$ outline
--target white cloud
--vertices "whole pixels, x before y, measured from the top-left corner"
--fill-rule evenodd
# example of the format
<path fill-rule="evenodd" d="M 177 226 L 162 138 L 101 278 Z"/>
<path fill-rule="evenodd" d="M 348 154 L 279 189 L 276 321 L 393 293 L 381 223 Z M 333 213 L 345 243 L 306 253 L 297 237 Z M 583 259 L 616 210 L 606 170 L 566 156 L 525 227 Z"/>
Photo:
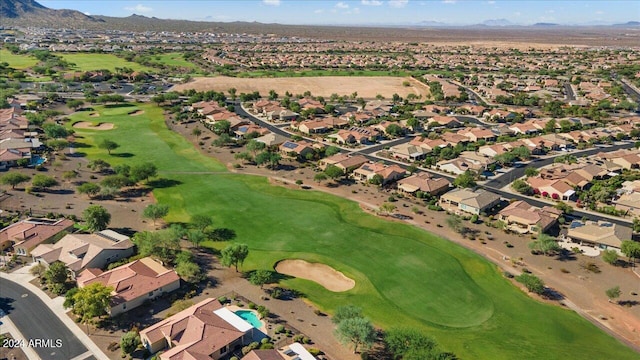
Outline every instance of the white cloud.
<path fill-rule="evenodd" d="M 262 0 L 262 3 L 269 6 L 279 6 L 281 2 L 280 0 Z"/>
<path fill-rule="evenodd" d="M 442 3 L 447 4 L 456 4 L 457 2 L 457 0 L 443 0 Z"/>
<path fill-rule="evenodd" d="M 316 9 L 318 10 L 314 10 L 315 15 L 316 14 L 320 14 L 324 13 L 324 10 L 322 9 Z"/>
<path fill-rule="evenodd" d="M 152 8 L 145 6 L 141 4 L 137 4 L 136 6 L 132 7 L 125 7 L 125 10 L 142 13 L 152 12 L 153 10 Z"/>
<path fill-rule="evenodd" d="M 388 0 L 388 5 L 395 8 L 402 8 L 406 6 L 408 2 L 408 0 L 390 0 L 389 2 Z"/>
<path fill-rule="evenodd" d="M 516 12 L 513 14 L 517 17 L 520 17 L 522 15 L 521 12 Z"/>
<path fill-rule="evenodd" d="M 487 5 L 488 4 L 492 5 L 496 3 L 496 1 L 487 1 Z"/>
<path fill-rule="evenodd" d="M 360 9 L 358 8 L 353 8 L 351 12 L 353 14 L 358 14 L 360 13 Z"/>
<path fill-rule="evenodd" d="M 91 16 L 91 13 L 87 12 L 84 12 L 85 15 L 90 16 Z"/>
<path fill-rule="evenodd" d="M 555 12 L 555 10 L 547 10 L 546 13 L 550 14 L 554 14 Z"/>
<path fill-rule="evenodd" d="M 604 14 L 604 11 L 596 11 L 595 13 L 596 15 L 600 15 Z"/>
<path fill-rule="evenodd" d="M 338 2 L 335 6 L 336 8 L 343 9 L 348 9 L 349 7 L 349 5 L 343 2 Z"/>
<path fill-rule="evenodd" d="M 383 2 L 378 0 L 361 0 L 361 4 L 367 6 L 379 6 L 383 4 Z"/>

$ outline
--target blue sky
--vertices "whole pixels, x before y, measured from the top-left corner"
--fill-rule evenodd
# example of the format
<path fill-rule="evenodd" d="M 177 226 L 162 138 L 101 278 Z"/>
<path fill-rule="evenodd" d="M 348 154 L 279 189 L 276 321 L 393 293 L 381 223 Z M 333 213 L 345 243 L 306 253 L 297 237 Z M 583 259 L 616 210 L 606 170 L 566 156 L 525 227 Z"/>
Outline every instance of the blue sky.
<path fill-rule="evenodd" d="M 548 22 L 564 24 L 597 24 L 620 23 L 630 21 L 640 21 L 640 1 L 634 0 L 616 1 L 602 0 L 580 1 L 464 0 L 247 0 L 226 1 L 222 0 L 176 1 L 131 1 L 125 0 L 105 1 L 99 0 L 71 1 L 41 0 L 42 5 L 56 9 L 75 9 L 91 15 L 127 16 L 133 13 L 161 18 L 218 21 L 254 21 L 266 23 L 301 24 L 411 24 L 423 21 L 435 21 L 458 25 L 476 24 L 486 20 L 504 18 L 514 23 L 526 25 L 541 22 Z"/>

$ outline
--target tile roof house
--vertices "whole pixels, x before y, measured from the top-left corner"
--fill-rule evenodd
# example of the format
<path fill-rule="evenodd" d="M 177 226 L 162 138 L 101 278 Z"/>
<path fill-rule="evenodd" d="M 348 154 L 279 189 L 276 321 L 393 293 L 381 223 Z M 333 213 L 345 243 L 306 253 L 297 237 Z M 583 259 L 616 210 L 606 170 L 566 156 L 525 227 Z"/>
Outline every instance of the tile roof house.
<path fill-rule="evenodd" d="M 278 146 L 288 140 L 288 138 L 284 136 L 277 134 L 273 133 L 269 133 L 267 134 L 257 138 L 255 138 L 255 141 L 263 143 L 268 147 L 271 147 Z"/>
<path fill-rule="evenodd" d="M 113 288 L 109 312 L 110 316 L 115 316 L 135 308 L 147 301 L 178 289 L 180 285 L 180 278 L 174 270 L 167 269 L 148 256 L 105 272 L 94 268 L 85 269 L 76 277 L 77 285 L 81 288 L 94 283 L 99 283 Z"/>
<path fill-rule="evenodd" d="M 544 197 L 550 197 L 561 200 L 570 200 L 576 197 L 574 188 L 562 179 L 543 179 L 539 177 L 530 177 L 525 180 L 533 189 L 536 194 L 540 194 Z"/>
<path fill-rule="evenodd" d="M 438 126 L 443 126 L 447 128 L 454 128 L 463 126 L 463 124 L 458 120 L 454 117 L 450 116 L 434 116 L 428 120 L 428 125 L 432 124 L 436 124 Z"/>
<path fill-rule="evenodd" d="M 460 214 L 459 213 L 463 212 L 480 215 L 500 203 L 500 196 L 485 190 L 474 190 L 459 188 L 442 195 L 439 201 L 440 205 L 447 210 Z"/>
<path fill-rule="evenodd" d="M 591 221 L 583 222 L 575 220 L 570 224 L 566 236 L 570 241 L 584 245 L 591 245 L 603 249 L 609 249 L 620 250 L 622 241 L 632 239 L 632 232 L 631 228 L 604 221 L 595 222 Z"/>
<path fill-rule="evenodd" d="M 520 233 L 536 233 L 539 231 L 544 232 L 556 223 L 561 214 L 560 210 L 547 206 L 541 209 L 531 205 L 523 201 L 515 201 L 499 212 L 499 219 L 505 222 L 510 230 Z"/>
<path fill-rule="evenodd" d="M 133 255 L 134 245 L 130 238 L 111 230 L 105 230 L 91 234 L 69 234 L 64 237 L 54 244 L 40 244 L 31 252 L 34 262 L 37 261 L 48 266 L 56 261 L 62 261 L 74 274 L 78 274 L 83 270 L 87 268 L 103 268 L 110 263 Z"/>
<path fill-rule="evenodd" d="M 259 350 L 253 350 L 243 357 L 241 360 L 317 360 L 302 344 L 296 342 L 279 349 Z"/>
<path fill-rule="evenodd" d="M 413 161 L 424 159 L 429 152 L 430 151 L 420 146 L 413 145 L 409 143 L 404 143 L 395 145 L 390 148 L 389 151 L 392 155 L 395 158 L 404 160 Z"/>
<path fill-rule="evenodd" d="M 367 158 L 362 155 L 356 155 L 354 156 L 346 154 L 339 153 L 334 155 L 320 160 L 319 162 L 319 166 L 323 171 L 329 165 L 334 165 L 339 168 L 342 169 L 345 174 L 349 173 L 369 161 Z"/>
<path fill-rule="evenodd" d="M 211 359 L 216 360 L 224 358 L 233 352 L 241 349 L 243 345 L 250 343 L 254 337 L 254 327 L 220 304 L 216 298 L 208 298 L 170 317 L 141 331 L 140 336 L 142 343 L 151 354 L 164 350 L 157 357 L 161 360 L 184 360 L 188 359 L 197 360 Z"/>
<path fill-rule="evenodd" d="M 56 220 L 48 219 L 29 218 L 8 226 L 0 230 L 0 250 L 5 250 L 12 246 L 16 254 L 26 256 L 30 256 L 30 251 L 40 244 L 52 241 L 56 235 L 64 231 L 69 231 L 73 228 L 74 222 L 65 218 Z"/>
<path fill-rule="evenodd" d="M 398 190 L 403 193 L 410 194 L 415 196 L 418 191 L 429 194 L 434 196 L 438 196 L 446 192 L 450 189 L 451 183 L 446 178 L 434 178 L 429 174 L 425 172 L 421 172 L 400 180 L 397 183 Z"/>
<path fill-rule="evenodd" d="M 281 154 L 285 156 L 289 156 L 295 158 L 305 158 L 309 154 L 314 154 L 313 143 L 303 140 L 295 142 L 291 141 L 286 141 L 279 146 L 279 150 Z"/>
<path fill-rule="evenodd" d="M 405 176 L 406 170 L 395 164 L 389 166 L 379 163 L 365 163 L 357 169 L 353 171 L 352 177 L 357 180 L 363 182 L 371 181 L 376 174 L 382 176 L 382 185 L 395 181 Z"/>

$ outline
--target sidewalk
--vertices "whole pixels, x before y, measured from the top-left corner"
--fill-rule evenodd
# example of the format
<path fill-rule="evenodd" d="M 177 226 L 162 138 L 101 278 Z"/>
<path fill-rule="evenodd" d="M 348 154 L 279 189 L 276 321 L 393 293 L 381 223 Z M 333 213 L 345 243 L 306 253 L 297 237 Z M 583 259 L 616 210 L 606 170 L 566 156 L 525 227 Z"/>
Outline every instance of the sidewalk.
<path fill-rule="evenodd" d="M 0 334 L 9 333 L 13 339 L 21 342 L 21 344 L 27 344 L 28 340 L 22 334 L 15 326 L 13 322 L 0 310 Z M 41 359 L 37 354 L 33 348 L 29 346 L 21 346 L 19 349 L 26 355 L 28 359 L 33 360 L 37 360 Z"/>
<path fill-rule="evenodd" d="M 51 299 L 40 289 L 30 283 L 35 277 L 28 272 L 33 263 L 11 273 L 0 272 L 0 277 L 19 284 L 23 286 L 40 298 L 51 310 L 83 344 L 96 359 L 101 360 L 109 360 L 109 358 L 79 327 L 73 320 L 65 314 L 69 311 L 63 307 L 64 298 L 60 296 L 56 298 Z M 7 318 L 3 317 L 3 321 Z M 27 356 L 32 357 L 27 354 Z"/>

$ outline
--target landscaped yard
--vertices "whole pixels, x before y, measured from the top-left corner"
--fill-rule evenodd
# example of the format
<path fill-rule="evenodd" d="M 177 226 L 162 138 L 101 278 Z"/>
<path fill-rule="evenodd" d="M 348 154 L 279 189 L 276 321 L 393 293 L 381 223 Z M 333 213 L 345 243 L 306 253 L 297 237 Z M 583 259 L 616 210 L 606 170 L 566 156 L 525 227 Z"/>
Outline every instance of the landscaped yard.
<path fill-rule="evenodd" d="M 356 281 L 355 289 L 342 293 L 333 293 L 312 282 L 298 279 L 286 280 L 284 284 L 301 291 L 322 309 L 330 312 L 338 306 L 353 303 L 363 307 L 366 314 L 380 327 L 407 326 L 419 328 L 432 335 L 447 349 L 466 359 L 637 359 L 638 355 L 573 312 L 541 303 L 529 297 L 507 281 L 495 266 L 469 250 L 408 225 L 383 220 L 363 212 L 356 203 L 320 192 L 293 190 L 271 186 L 265 178 L 227 173 L 220 163 L 200 154 L 185 140 L 165 127 L 161 110 L 152 105 L 132 105 L 108 108 L 94 107 L 102 116 L 92 118 L 89 111 L 70 116 L 73 121 L 107 122 L 115 124 L 115 129 L 106 131 L 75 129 L 80 141 L 90 146 L 105 138 L 116 141 L 120 146 L 112 156 L 95 147 L 78 148 L 92 158 L 103 158 L 112 164 L 153 161 L 160 169 L 160 177 L 168 179 L 168 187 L 154 190 L 157 200 L 170 206 L 169 221 L 189 221 L 190 216 L 201 213 L 213 216 L 216 227 L 227 227 L 236 230 L 238 241 L 249 244 L 250 254 L 242 270 L 258 268 L 272 269 L 276 261 L 286 258 L 296 258 L 326 263 Z M 226 243 L 206 243 L 210 247 L 222 248 Z M 127 115 L 137 109 L 146 111 L 138 116 Z"/>
<path fill-rule="evenodd" d="M 38 60 L 35 58 L 27 55 L 13 54 L 8 50 L 4 49 L 0 49 L 0 62 L 8 62 L 9 66 L 15 69 L 25 69 L 33 66 L 37 64 Z"/>
<path fill-rule="evenodd" d="M 135 71 L 153 71 L 153 69 L 146 67 L 134 62 L 130 62 L 111 54 L 104 54 L 82 53 L 73 54 L 61 53 L 55 53 L 68 62 L 75 64 L 72 70 L 77 71 L 92 71 L 105 69 L 114 72 L 116 68 L 122 68 L 126 67 L 134 70 Z"/>
<path fill-rule="evenodd" d="M 151 56 L 153 61 L 162 63 L 166 65 L 179 67 L 190 68 L 196 68 L 195 64 L 185 60 L 181 53 L 164 53 L 166 54 L 155 55 Z"/>

